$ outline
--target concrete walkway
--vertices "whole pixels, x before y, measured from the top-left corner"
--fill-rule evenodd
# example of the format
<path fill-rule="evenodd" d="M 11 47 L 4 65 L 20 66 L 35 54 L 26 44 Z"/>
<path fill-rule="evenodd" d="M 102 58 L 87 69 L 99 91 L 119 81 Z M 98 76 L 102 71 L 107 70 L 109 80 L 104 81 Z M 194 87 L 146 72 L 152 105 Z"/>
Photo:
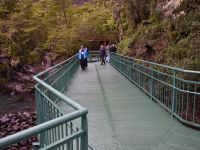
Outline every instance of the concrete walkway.
<path fill-rule="evenodd" d="M 171 117 L 166 111 L 153 101 L 122 75 L 109 64 L 101 65 L 98 63 L 89 63 L 88 69 L 85 71 L 79 70 L 72 80 L 71 84 L 65 94 L 73 100 L 74 100 L 89 110 L 88 118 L 89 138 L 89 144 L 96 150 L 200 150 L 200 132 L 186 127 Z M 61 104 L 62 108 L 67 111 L 67 107 L 63 104 Z"/>

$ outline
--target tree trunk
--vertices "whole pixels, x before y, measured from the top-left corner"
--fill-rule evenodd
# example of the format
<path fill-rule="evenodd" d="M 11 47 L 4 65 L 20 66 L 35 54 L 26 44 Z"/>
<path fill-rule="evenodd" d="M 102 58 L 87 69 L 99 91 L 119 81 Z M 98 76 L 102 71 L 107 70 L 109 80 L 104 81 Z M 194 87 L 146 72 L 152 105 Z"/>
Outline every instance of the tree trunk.
<path fill-rule="evenodd" d="M 66 10 L 66 5 L 65 7 L 66 4 L 64 0 L 62 0 L 62 7 L 63 11 L 62 9 L 65 21 L 66 26 L 67 24 L 67 18 L 65 8 Z"/>

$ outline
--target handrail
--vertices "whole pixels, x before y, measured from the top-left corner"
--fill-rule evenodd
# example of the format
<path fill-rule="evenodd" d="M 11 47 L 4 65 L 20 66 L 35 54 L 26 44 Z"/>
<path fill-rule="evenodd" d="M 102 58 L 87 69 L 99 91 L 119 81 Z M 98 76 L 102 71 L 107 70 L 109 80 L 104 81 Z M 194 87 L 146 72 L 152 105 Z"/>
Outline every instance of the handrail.
<path fill-rule="evenodd" d="M 10 135 L 4 138 L 0 139 L 0 148 L 4 148 L 12 144 L 17 143 L 17 142 L 31 137 L 40 133 L 44 131 L 52 128 L 67 122 L 69 121 L 77 118 L 81 116 L 79 115 L 85 115 L 89 112 L 85 109 L 82 109 L 71 113 L 49 121 L 38 125 L 28 129 L 22 131 L 12 135 Z"/>
<path fill-rule="evenodd" d="M 163 64 L 158 64 L 154 62 L 150 62 L 134 58 L 128 57 L 115 53 L 111 53 L 111 64 L 120 72 L 149 96 L 164 108 L 168 111 L 181 122 L 195 127 L 200 128 L 200 120 L 199 118 L 200 114 L 198 110 L 198 105 L 200 102 L 200 81 L 199 83 L 200 75 L 200 71 L 186 70 L 180 68 L 168 66 Z"/>
<path fill-rule="evenodd" d="M 42 149 L 63 148 L 67 147 L 67 149 L 73 149 L 73 141 L 77 140 L 81 142 L 76 145 L 76 149 L 87 150 L 88 148 L 88 133 L 87 116 L 88 110 L 66 96 L 62 93 L 71 80 L 72 76 L 76 71 L 79 65 L 79 62 L 76 54 L 70 58 L 65 61 L 58 64 L 38 74 L 33 77 L 36 82 L 37 80 L 37 84 L 35 87 L 35 91 L 37 114 L 37 122 L 40 124 L 33 127 L 17 133 L 0 139 L 0 149 L 23 140 L 39 134 L 39 146 L 35 149 Z M 59 99 L 64 102 L 68 105 L 74 109 L 74 111 L 68 114 L 63 114 L 63 112 L 54 101 Z M 81 127 L 76 127 L 76 131 L 72 130 L 76 125 L 72 121 L 79 118 Z M 51 87 L 51 82 L 54 84 Z M 50 73 L 53 76 L 49 76 Z M 43 79 L 45 76 L 45 80 Z"/>
<path fill-rule="evenodd" d="M 174 67 L 162 64 L 160 64 L 153 62 L 143 60 L 135 58 L 133 58 L 129 56 L 125 56 L 120 54 L 112 53 L 110 54 L 115 55 L 117 55 L 122 57 L 127 58 L 138 61 L 146 63 L 153 65 L 154 65 L 166 68 L 171 69 L 178 71 L 181 71 L 185 73 L 190 73 L 199 74 L 200 72 L 200 71 L 188 70 L 182 68 Z"/>
<path fill-rule="evenodd" d="M 38 78 L 37 77 L 37 76 L 32 77 L 39 83 L 49 90 L 50 91 L 59 97 L 63 100 L 68 104 L 73 107 L 73 108 L 77 110 L 81 110 L 86 109 L 74 101 L 70 99 L 66 96 L 50 86 Z"/>
<path fill-rule="evenodd" d="M 78 56 L 76 55 L 73 56 L 66 60 L 58 64 L 56 64 L 56 65 L 49 68 L 45 70 L 34 76 L 34 77 L 38 77 L 47 72 L 53 69 L 55 69 L 55 68 L 64 64 L 67 62 L 68 62 Z"/>
<path fill-rule="evenodd" d="M 160 82 L 170 87 L 173 87 L 173 85 L 171 85 L 154 77 L 153 77 L 150 75 L 142 71 L 131 66 L 129 66 L 126 64 L 122 62 L 121 64 L 122 64 L 129 67 L 130 68 L 136 70 L 142 74 L 144 74 L 149 77 L 151 77 L 151 78 Z M 176 90 L 187 93 L 193 94 L 200 95 L 200 93 L 192 92 L 193 91 L 183 90 L 179 88 L 175 87 L 174 87 Z M 174 77 L 175 78 L 175 79 L 180 80 L 184 82 L 187 82 L 196 84 L 200 84 L 200 82 L 196 82 L 188 80 L 185 80 L 180 78 Z M 157 72 L 158 72 L 162 75 L 167 75 L 172 78 L 173 78 L 173 76 L 171 75 L 166 74 L 159 71 L 155 71 Z M 154 71 L 153 69 L 142 66 L 145 68 L 146 68 L 151 71 Z"/>

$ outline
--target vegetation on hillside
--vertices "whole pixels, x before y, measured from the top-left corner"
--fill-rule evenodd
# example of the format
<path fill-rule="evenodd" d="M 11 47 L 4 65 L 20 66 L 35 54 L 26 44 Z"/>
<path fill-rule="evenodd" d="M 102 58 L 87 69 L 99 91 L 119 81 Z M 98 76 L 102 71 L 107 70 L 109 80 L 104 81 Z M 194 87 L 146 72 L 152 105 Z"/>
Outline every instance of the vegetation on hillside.
<path fill-rule="evenodd" d="M 102 38 L 116 40 L 115 25 L 111 16 L 111 11 L 110 11 L 102 6 L 97 6 L 97 2 L 91 3 L 90 2 L 82 4 L 82 1 L 75 1 L 76 3 L 70 0 L 34 0 L 30 1 L 24 0 L 2 0 L 0 3 L 0 53 L 1 57 L 0 64 L 0 87 L 3 88 L 5 84 L 13 80 L 13 71 L 20 66 L 30 65 L 33 66 L 41 66 L 44 61 L 44 55 L 47 53 L 53 53 L 53 60 L 58 61 L 58 59 L 65 59 L 75 54 L 79 48 L 81 44 L 86 44 L 90 49 L 91 39 L 98 39 Z"/>
<path fill-rule="evenodd" d="M 118 45 L 119 49 L 119 52 L 128 55 L 139 58 L 158 62 L 187 69 L 195 70 L 199 70 L 200 66 L 200 48 L 198 43 L 200 42 L 199 34 L 200 30 L 200 5 L 199 0 L 176 0 L 172 1 L 150 0 L 122 0 L 119 8 L 120 12 L 119 17 L 122 29 L 117 28 L 123 32 L 121 39 L 122 39 Z M 155 51 L 154 55 L 150 56 L 147 56 L 145 47 L 146 44 L 150 45 Z"/>
<path fill-rule="evenodd" d="M 200 66 L 199 44 L 200 38 L 199 34 L 200 30 L 200 9 L 199 0 L 163 0 L 87 0 L 34 0 L 30 1 L 24 0 L 2 0 L 0 3 L 0 52 L 1 56 L 0 71 L 0 87 L 1 87 L 12 80 L 13 68 L 16 69 L 17 64 L 39 66 L 43 63 L 45 53 L 53 53 L 53 60 L 58 60 L 64 57 L 65 59 L 76 53 L 81 44 L 86 44 L 89 49 L 95 47 L 94 43 L 89 42 L 93 39 L 103 39 L 118 43 L 118 53 L 138 58 L 180 67 L 187 69 L 199 70 Z M 148 53 L 145 45 L 151 46 L 153 53 Z"/>

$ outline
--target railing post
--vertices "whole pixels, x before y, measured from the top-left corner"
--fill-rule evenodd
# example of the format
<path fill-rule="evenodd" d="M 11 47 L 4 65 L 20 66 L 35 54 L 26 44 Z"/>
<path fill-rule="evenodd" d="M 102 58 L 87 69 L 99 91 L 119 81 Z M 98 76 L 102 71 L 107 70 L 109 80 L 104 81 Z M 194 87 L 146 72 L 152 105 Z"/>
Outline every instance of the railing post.
<path fill-rule="evenodd" d="M 40 108 L 39 110 L 39 99 L 38 101 L 39 97 L 39 93 L 37 89 L 35 87 L 35 96 L 36 110 L 36 116 L 37 114 L 36 119 L 36 124 L 39 124 L 40 120 L 39 122 L 39 116 L 38 116 Z"/>
<path fill-rule="evenodd" d="M 141 69 L 141 64 L 139 64 L 139 71 L 138 72 L 139 76 L 138 80 L 139 78 L 139 85 L 141 88 L 141 71 L 140 73 Z M 140 62 L 139 61 L 139 63 L 140 63 Z"/>
<path fill-rule="evenodd" d="M 132 68 L 130 67 L 132 67 L 131 58 L 129 58 L 128 61 L 129 73 L 129 78 L 131 81 L 131 72 Z"/>
<path fill-rule="evenodd" d="M 41 103 L 40 105 L 41 101 L 41 95 L 37 89 L 35 87 L 35 95 L 36 109 L 36 116 L 37 114 L 36 119 L 36 123 L 37 125 L 41 123 L 40 110 L 41 110 L 40 107 Z M 39 144 L 39 141 L 36 145 L 36 143 L 33 143 L 33 150 L 35 150 L 39 149 L 40 142 Z M 38 135 L 38 140 L 40 138 Z"/>
<path fill-rule="evenodd" d="M 119 64 L 116 64 L 120 67 L 118 67 L 120 72 L 121 72 L 121 56 L 118 56 L 119 60 L 119 61 L 116 62 Z"/>
<path fill-rule="evenodd" d="M 126 62 L 125 64 L 126 61 L 124 56 L 123 58 L 123 71 L 125 76 L 126 74 L 126 64 L 125 66 Z"/>
<path fill-rule="evenodd" d="M 153 67 L 154 66 L 150 65 L 151 73 L 151 82 L 149 83 L 151 83 L 150 87 L 150 91 L 151 99 L 153 99 L 154 91 L 153 92 L 154 88 L 154 78 L 153 80 L 154 76 L 154 72 Z"/>
<path fill-rule="evenodd" d="M 173 71 L 173 84 L 172 82 L 173 86 L 172 97 L 172 114 L 174 117 L 174 113 L 176 113 L 176 107 L 177 103 L 176 96 L 176 70 L 175 69 L 171 70 Z"/>
<path fill-rule="evenodd" d="M 81 138 L 81 150 L 88 150 L 88 124 L 87 117 L 85 114 L 83 117 L 82 115 L 81 124 L 82 129 L 84 132 L 84 134 Z"/>

